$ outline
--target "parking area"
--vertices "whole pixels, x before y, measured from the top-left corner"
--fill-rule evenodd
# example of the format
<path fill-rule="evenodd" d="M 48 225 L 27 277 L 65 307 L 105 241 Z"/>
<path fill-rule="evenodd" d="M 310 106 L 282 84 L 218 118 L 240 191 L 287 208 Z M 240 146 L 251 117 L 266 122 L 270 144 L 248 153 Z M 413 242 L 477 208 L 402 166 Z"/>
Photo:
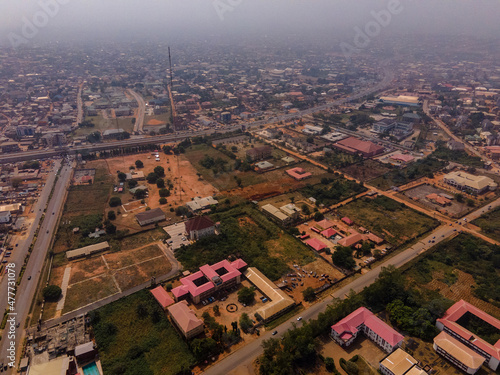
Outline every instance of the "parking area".
<path fill-rule="evenodd" d="M 181 245 L 188 245 L 189 241 L 186 237 L 185 231 L 185 227 L 184 223 L 177 223 L 163 228 L 164 231 L 169 234 L 171 238 L 167 242 L 171 249 L 175 250 L 181 247 Z"/>

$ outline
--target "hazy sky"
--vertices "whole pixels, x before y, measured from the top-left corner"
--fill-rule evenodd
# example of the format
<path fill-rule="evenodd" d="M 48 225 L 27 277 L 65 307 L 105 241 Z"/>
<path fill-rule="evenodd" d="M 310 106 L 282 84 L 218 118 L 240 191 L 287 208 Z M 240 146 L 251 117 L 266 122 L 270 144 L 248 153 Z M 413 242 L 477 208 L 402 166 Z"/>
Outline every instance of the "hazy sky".
<path fill-rule="evenodd" d="M 345 35 L 348 39 L 355 26 L 362 28 L 374 18 L 371 12 L 386 10 L 390 2 L 400 2 L 400 13 L 393 15 L 388 25 L 382 29 L 384 34 L 399 33 L 429 33 L 462 34 L 500 36 L 500 0 L 495 0 L 0 0 L 0 41 L 5 41 L 11 32 L 33 41 L 60 38 L 94 39 L 159 37 L 172 42 L 179 35 L 204 38 L 211 35 L 225 36 L 256 34 L 273 36 L 276 32 L 313 35 L 318 32 L 327 35 Z M 43 14 L 43 4 L 58 3 L 58 8 L 48 16 Z M 35 23 L 36 35 L 22 32 L 26 21 Z"/>

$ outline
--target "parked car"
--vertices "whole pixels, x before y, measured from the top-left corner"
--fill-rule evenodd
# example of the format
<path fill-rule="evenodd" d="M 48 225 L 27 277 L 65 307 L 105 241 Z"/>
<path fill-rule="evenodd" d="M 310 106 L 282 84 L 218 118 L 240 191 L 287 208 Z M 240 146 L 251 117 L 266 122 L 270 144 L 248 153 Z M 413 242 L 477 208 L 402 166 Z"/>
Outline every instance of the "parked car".
<path fill-rule="evenodd" d="M 272 332 L 272 334 L 273 336 L 277 334 L 278 332 L 279 331 L 276 331 Z"/>

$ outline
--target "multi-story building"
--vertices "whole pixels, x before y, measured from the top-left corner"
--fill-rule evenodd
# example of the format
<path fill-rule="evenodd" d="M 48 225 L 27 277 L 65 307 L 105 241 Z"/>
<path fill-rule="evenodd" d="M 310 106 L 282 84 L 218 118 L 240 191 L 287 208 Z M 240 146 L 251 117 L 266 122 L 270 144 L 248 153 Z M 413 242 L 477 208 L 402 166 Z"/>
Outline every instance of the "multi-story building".
<path fill-rule="evenodd" d="M 189 298 L 196 304 L 220 291 L 226 290 L 241 283 L 241 271 L 248 266 L 243 260 L 239 259 L 233 262 L 224 260 L 213 265 L 205 265 L 200 267 L 199 271 L 181 279 L 180 281 L 182 285 L 171 290 L 176 301 L 180 301 Z"/>
<path fill-rule="evenodd" d="M 483 321 L 487 324 L 500 331 L 500 321 L 465 301 L 461 300 L 447 310 L 443 318 L 437 319 L 436 324 L 437 328 L 443 332 L 434 339 L 434 348 L 437 352 L 468 373 L 471 374 L 475 373 L 483 363 L 487 363 L 488 367 L 495 371 L 498 369 L 500 362 L 500 339 L 493 345 L 483 339 L 465 328 L 458 322 L 468 318 L 473 317 Z"/>
<path fill-rule="evenodd" d="M 452 172 L 444 176 L 444 182 L 452 186 L 464 191 L 468 192 L 472 194 L 478 195 L 491 190 L 495 190 L 498 186 L 496 182 L 490 178 L 485 176 L 477 176 L 461 171 L 455 171 L 457 172 Z"/>
<path fill-rule="evenodd" d="M 389 353 L 393 351 L 400 346 L 403 341 L 404 337 L 377 317 L 365 307 L 361 307 L 331 327 L 331 337 L 340 345 L 344 347 L 350 346 L 355 340 L 361 332 L 378 345 L 385 351 Z"/>
<path fill-rule="evenodd" d="M 204 237 L 210 236 L 215 234 L 215 230 L 217 225 L 211 219 L 206 216 L 197 216 L 185 222 L 185 229 L 188 236 L 192 241 L 198 240 Z"/>
<path fill-rule="evenodd" d="M 252 161 L 263 160 L 271 157 L 273 149 L 269 146 L 264 146 L 260 147 L 252 148 L 246 151 L 246 154 L 248 158 Z"/>

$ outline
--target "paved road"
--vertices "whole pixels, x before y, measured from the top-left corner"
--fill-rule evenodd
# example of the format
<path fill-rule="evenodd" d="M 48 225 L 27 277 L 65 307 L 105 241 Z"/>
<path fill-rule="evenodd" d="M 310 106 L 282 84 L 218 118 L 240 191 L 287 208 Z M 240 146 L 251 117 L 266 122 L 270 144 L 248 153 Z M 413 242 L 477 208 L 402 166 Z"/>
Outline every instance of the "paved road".
<path fill-rule="evenodd" d="M 141 95 L 130 89 L 128 91 L 134 98 L 138 103 L 138 114 L 136 118 L 136 121 L 134 125 L 134 132 L 138 132 L 142 134 L 143 130 L 145 115 L 145 107 L 146 105 L 144 100 Z"/>
<path fill-rule="evenodd" d="M 23 327 L 33 299 L 40 274 L 40 269 L 43 263 L 56 228 L 58 216 L 62 209 L 66 191 L 69 185 L 72 170 L 72 166 L 63 165 L 58 179 L 55 185 L 54 192 L 48 204 L 46 212 L 45 218 L 42 224 L 25 272 L 25 276 L 17 289 L 15 305 L 16 314 L 16 321 L 21 326 L 15 330 L 15 340 L 18 351 L 21 344 L 24 331 Z M 4 334 L 0 343 L 0 362 L 6 362 L 7 351 L 11 340 L 7 340 L 7 335 Z M 20 270 L 22 263 L 16 263 L 16 269 Z M 16 352 L 17 358 L 19 358 L 20 353 Z M 30 275 L 32 280 L 27 280 Z"/>
<path fill-rule="evenodd" d="M 84 121 L 83 120 L 84 117 L 83 106 L 82 94 L 83 88 L 84 83 L 82 82 L 79 86 L 79 88 L 77 96 L 77 114 L 76 125 L 77 125 Z"/>

